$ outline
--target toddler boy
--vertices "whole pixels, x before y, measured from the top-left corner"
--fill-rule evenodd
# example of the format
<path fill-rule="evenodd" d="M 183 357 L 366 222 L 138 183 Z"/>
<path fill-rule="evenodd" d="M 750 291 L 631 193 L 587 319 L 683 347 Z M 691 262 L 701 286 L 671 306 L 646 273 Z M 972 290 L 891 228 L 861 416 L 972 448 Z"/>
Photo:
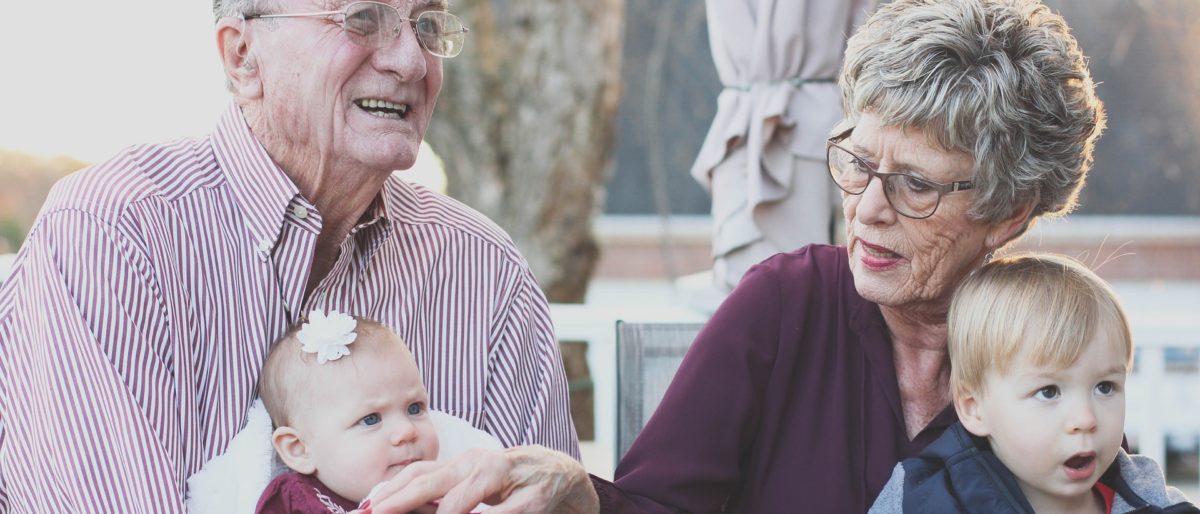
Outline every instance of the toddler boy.
<path fill-rule="evenodd" d="M 1046 513 L 1199 512 L 1178 490 L 1166 486 L 1159 466 L 1149 458 L 1127 454 L 1121 449 L 1124 431 L 1126 378 L 1132 364 L 1133 346 L 1129 324 L 1117 297 L 1104 281 L 1073 259 L 1051 255 L 1023 255 L 994 260 L 969 276 L 955 293 L 948 316 L 951 370 L 950 386 L 959 420 L 919 456 L 900 462 L 872 508 L 871 513 L 915 512 Z"/>

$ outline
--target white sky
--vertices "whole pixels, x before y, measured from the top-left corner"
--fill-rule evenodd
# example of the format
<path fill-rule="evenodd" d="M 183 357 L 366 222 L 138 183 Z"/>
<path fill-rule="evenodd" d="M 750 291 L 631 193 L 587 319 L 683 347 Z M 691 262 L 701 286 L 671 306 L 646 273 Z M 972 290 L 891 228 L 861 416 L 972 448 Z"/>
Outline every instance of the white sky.
<path fill-rule="evenodd" d="M 229 99 L 217 55 L 210 0 L 125 0 L 114 2 L 91 0 L 62 0 L 50 3 L 11 4 L 8 14 L 0 18 L 0 147 L 45 155 L 71 155 L 87 161 L 98 161 L 133 143 L 161 141 L 209 133 Z"/>

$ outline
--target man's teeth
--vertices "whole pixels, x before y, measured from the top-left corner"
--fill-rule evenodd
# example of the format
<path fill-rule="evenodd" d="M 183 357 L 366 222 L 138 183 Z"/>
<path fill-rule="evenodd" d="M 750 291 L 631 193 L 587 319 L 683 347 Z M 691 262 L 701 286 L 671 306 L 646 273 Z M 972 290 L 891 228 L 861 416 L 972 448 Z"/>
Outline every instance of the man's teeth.
<path fill-rule="evenodd" d="M 400 104 L 378 99 L 364 99 L 357 102 L 359 105 L 370 114 L 379 117 L 397 119 L 403 118 L 407 114 L 408 108 L 408 104 Z"/>
<path fill-rule="evenodd" d="M 395 110 L 403 112 L 407 110 L 407 104 L 398 104 L 383 100 L 375 99 L 366 99 L 362 101 L 363 106 L 369 108 L 378 108 Z"/>

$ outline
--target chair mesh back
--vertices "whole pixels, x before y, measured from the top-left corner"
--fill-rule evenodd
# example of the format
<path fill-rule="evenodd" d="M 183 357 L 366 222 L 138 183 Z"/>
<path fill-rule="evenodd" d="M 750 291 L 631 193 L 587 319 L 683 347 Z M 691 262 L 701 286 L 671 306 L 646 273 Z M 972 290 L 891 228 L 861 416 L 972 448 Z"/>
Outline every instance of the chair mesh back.
<path fill-rule="evenodd" d="M 657 407 L 689 347 L 704 324 L 698 323 L 629 323 L 617 321 L 617 406 L 616 455 L 617 461 L 626 453 L 646 422 Z"/>

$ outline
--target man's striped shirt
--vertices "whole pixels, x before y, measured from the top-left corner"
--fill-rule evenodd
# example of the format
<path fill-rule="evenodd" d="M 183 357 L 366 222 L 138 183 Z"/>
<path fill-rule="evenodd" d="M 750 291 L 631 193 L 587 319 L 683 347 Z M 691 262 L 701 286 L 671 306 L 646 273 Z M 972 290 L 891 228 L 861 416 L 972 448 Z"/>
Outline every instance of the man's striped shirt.
<path fill-rule="evenodd" d="M 451 413 L 496 436 L 505 445 L 540 444 L 578 456 L 578 445 L 569 412 L 566 382 L 546 302 L 527 265 L 505 233 L 482 215 L 448 198 L 392 177 L 344 242 L 334 268 L 306 300 L 303 296 L 322 216 L 261 147 L 236 106 L 230 106 L 210 138 L 132 147 L 110 160 L 70 176 L 55 186 L 0 292 L 0 512 L 182 512 L 186 479 L 222 451 L 243 424 L 268 345 L 300 316 L 313 308 L 337 310 L 379 320 L 407 341 L 423 375 L 432 408 Z"/>

